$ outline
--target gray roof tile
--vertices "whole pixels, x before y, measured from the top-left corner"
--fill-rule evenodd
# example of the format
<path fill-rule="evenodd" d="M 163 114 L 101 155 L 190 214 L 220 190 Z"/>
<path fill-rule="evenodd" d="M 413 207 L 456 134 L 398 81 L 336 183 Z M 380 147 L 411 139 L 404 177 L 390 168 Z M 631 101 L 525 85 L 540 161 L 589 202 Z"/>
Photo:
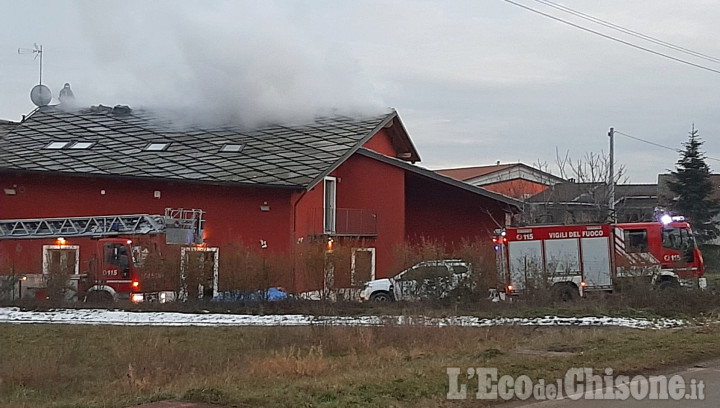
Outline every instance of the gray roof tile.
<path fill-rule="evenodd" d="M 37 110 L 23 122 L 7 124 L 0 133 L 0 169 L 23 170 L 195 180 L 213 182 L 234 182 L 304 187 L 332 169 L 353 152 L 377 130 L 395 116 L 394 112 L 366 118 L 353 118 L 340 116 L 319 118 L 313 123 L 294 126 L 267 126 L 257 129 L 234 128 L 226 126 L 206 129 L 194 127 L 184 130 L 148 111 L 134 110 L 129 113 L 116 112 L 111 108 L 101 106 L 74 112 L 66 112 L 53 105 Z M 43 150 L 48 143 L 59 140 L 68 141 L 96 141 L 89 150 Z M 143 150 L 149 142 L 172 142 L 166 151 L 155 152 Z M 220 153 L 218 149 L 226 143 L 245 144 L 241 153 Z"/>

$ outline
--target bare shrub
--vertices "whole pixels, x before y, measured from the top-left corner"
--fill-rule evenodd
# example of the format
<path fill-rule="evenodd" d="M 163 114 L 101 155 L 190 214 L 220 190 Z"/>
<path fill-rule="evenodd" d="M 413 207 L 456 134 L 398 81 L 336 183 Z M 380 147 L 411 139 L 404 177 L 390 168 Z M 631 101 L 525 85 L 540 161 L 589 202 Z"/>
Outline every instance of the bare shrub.
<path fill-rule="evenodd" d="M 153 249 L 146 253 L 140 272 L 140 279 L 142 283 L 142 290 L 146 292 L 155 292 L 165 290 L 179 290 L 181 286 L 182 282 L 180 270 L 180 248 L 168 246 L 163 252 Z"/>
<path fill-rule="evenodd" d="M 393 250 L 393 266 L 391 276 L 414 265 L 423 261 L 449 259 L 450 254 L 445 244 L 437 240 L 432 240 L 425 237 L 421 237 L 420 241 L 416 243 L 405 243 L 395 246 Z"/>
<path fill-rule="evenodd" d="M 352 286 L 351 277 L 351 270 L 352 248 L 358 245 L 357 241 L 351 239 L 335 240 L 333 244 L 333 249 L 326 252 L 326 268 L 332 271 L 332 285 L 327 289 L 348 288 Z"/>
<path fill-rule="evenodd" d="M 250 254 L 246 247 L 239 243 L 232 243 L 222 249 L 222 255 L 220 258 L 220 271 L 218 279 L 218 287 L 219 291 L 228 291 L 247 286 L 248 282 L 246 282 L 248 274 L 247 271 L 256 267 L 250 262 Z"/>
<path fill-rule="evenodd" d="M 326 267 L 326 257 L 325 253 L 326 247 L 326 241 L 319 239 L 306 239 L 296 245 L 295 249 L 296 259 L 296 273 L 298 276 L 299 283 L 302 282 L 302 286 L 295 288 L 300 292 L 322 289 L 324 287 Z"/>
<path fill-rule="evenodd" d="M 490 245 L 483 240 L 463 240 L 458 248 L 453 251 L 452 256 L 454 258 L 461 259 L 472 264 L 472 283 L 476 291 L 483 293 L 487 293 L 490 288 L 494 288 L 498 286 L 498 278 L 494 253 L 489 249 Z"/>
<path fill-rule="evenodd" d="M 52 304 L 61 304 L 77 298 L 77 288 L 70 279 L 75 270 L 71 270 L 66 264 L 50 264 L 48 267 L 48 273 L 43 277 L 45 281 L 45 295 Z"/>
<path fill-rule="evenodd" d="M 280 254 L 258 246 L 252 247 L 239 242 L 224 247 L 220 258 L 219 291 L 231 291 L 235 290 L 246 291 L 264 290 L 273 287 L 292 288 L 293 282 L 291 257 L 285 254 Z"/>

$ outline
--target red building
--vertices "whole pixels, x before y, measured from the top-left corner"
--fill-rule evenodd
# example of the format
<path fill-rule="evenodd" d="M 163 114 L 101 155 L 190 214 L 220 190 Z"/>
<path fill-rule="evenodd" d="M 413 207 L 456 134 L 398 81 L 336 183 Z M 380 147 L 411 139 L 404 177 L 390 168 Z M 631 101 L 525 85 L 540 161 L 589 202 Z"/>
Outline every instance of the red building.
<path fill-rule="evenodd" d="M 213 249 L 221 290 L 243 285 L 248 277 L 263 274 L 267 285 L 283 285 L 291 291 L 315 290 L 323 286 L 328 244 L 339 255 L 334 258 L 334 287 L 348 287 L 369 279 L 393 275 L 393 252 L 398 246 L 428 238 L 452 246 L 464 241 L 490 240 L 491 232 L 519 207 L 516 201 L 411 164 L 421 160 L 396 111 L 366 118 L 326 117 L 304 125 L 267 126 L 256 129 L 179 127 L 150 112 L 122 107 L 99 107 L 71 112 L 52 106 L 40 108 L 18 124 L 2 124 L 0 146 L 0 220 L 76 217 L 124 214 L 163 214 L 167 207 L 204 210 L 204 248 Z M 43 251 L 58 238 L 16 239 L 0 224 L 0 274 L 39 274 L 44 272 Z M 89 256 L 82 252 L 93 240 L 79 237 L 73 240 L 78 248 L 74 273 L 82 273 Z M 164 260 L 182 264 L 176 249 L 154 245 Z"/>
<path fill-rule="evenodd" d="M 491 165 L 435 170 L 440 174 L 498 193 L 521 200 L 534 196 L 555 184 L 564 182 L 566 180 L 522 163 L 499 164 Z"/>

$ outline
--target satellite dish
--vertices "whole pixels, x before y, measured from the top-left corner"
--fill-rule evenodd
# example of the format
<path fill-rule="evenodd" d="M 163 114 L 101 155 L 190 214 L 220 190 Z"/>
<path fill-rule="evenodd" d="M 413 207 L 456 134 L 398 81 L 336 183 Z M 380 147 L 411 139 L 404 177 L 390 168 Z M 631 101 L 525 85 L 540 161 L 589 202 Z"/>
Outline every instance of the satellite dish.
<path fill-rule="evenodd" d="M 31 100 L 36 106 L 40 107 L 48 105 L 52 99 L 52 94 L 50 90 L 47 86 L 39 84 L 32 88 L 30 95 Z"/>

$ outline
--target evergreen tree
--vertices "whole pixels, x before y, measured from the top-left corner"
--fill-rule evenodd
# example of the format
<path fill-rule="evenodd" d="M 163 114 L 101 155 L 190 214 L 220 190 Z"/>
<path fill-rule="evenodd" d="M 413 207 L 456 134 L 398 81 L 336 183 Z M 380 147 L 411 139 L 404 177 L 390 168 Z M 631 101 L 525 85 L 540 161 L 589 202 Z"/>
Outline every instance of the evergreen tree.
<path fill-rule="evenodd" d="M 710 198 L 713 192 L 713 187 L 710 177 L 710 167 L 706 164 L 704 154 L 700 149 L 703 143 L 693 125 L 687 142 L 683 143 L 684 148 L 679 159 L 676 164 L 676 170 L 671 172 L 675 179 L 669 182 L 669 189 L 676 197 L 672 207 L 676 213 L 684 215 L 692 224 L 702 238 L 706 238 L 717 230 L 710 222 L 716 211 L 717 203 Z"/>

